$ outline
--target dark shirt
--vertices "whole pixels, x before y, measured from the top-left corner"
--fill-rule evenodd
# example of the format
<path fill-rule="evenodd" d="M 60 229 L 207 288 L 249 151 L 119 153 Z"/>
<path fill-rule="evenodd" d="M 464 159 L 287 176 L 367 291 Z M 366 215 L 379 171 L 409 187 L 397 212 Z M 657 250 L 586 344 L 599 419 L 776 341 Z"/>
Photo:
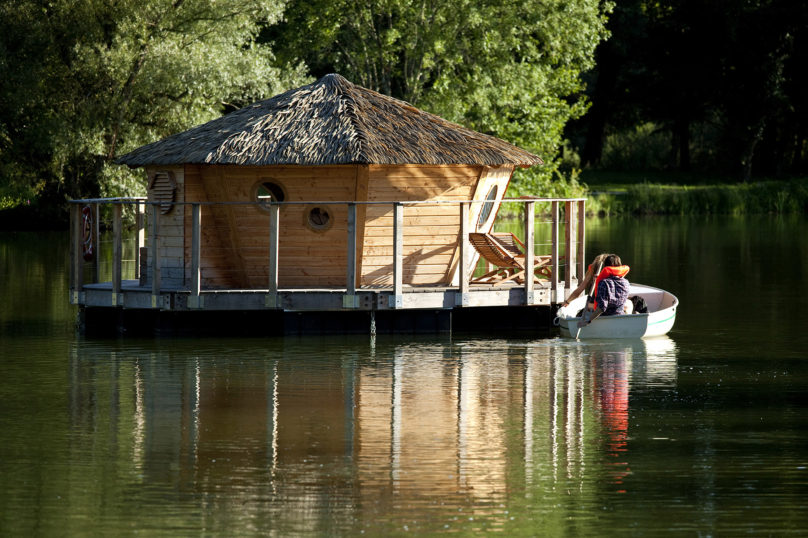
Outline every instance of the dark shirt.
<path fill-rule="evenodd" d="M 629 294 L 629 282 L 623 277 L 612 276 L 602 280 L 598 286 L 596 300 L 604 315 L 608 316 L 624 314 L 624 306 Z"/>

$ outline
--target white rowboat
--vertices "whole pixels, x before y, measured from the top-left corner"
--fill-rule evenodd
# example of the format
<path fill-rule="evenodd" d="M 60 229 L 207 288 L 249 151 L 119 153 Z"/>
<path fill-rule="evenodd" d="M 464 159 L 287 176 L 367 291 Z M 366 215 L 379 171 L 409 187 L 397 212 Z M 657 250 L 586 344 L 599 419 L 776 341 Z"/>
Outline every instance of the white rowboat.
<path fill-rule="evenodd" d="M 637 284 L 630 284 L 629 297 L 640 296 L 645 300 L 649 310 L 647 314 L 632 314 L 613 316 L 599 316 L 595 321 L 581 329 L 577 338 L 581 339 L 600 338 L 608 339 L 619 338 L 645 338 L 665 335 L 673 327 L 679 302 L 674 295 L 664 290 Z M 586 303 L 586 296 L 581 296 L 573 301 L 569 306 L 560 310 L 557 319 L 563 336 L 572 337 L 581 318 L 572 316 L 583 308 Z"/>

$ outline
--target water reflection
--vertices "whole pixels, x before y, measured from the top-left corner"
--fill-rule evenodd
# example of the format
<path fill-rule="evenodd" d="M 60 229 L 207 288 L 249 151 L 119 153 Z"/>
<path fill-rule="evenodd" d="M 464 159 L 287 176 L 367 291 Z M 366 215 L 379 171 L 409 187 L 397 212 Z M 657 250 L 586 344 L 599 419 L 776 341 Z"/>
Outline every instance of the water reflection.
<path fill-rule="evenodd" d="M 629 418 L 632 391 L 676 388 L 676 344 L 668 338 L 660 340 L 584 344 L 555 339 L 530 342 L 480 341 L 376 344 L 374 351 L 355 342 L 324 355 L 322 347 L 304 342 L 274 342 L 274 349 L 238 356 L 228 353 L 190 356 L 188 349 L 121 353 L 92 343 L 75 346 L 70 359 L 70 416 L 73 448 L 116 463 L 116 477 L 148 491 L 166 489 L 192 495 L 212 512 L 226 511 L 228 519 L 250 520 L 279 509 L 273 528 L 308 533 L 326 526 L 389 525 L 411 509 L 433 506 L 436 512 L 469 509 L 491 529 L 508 521 L 500 507 L 514 495 L 542 500 L 555 491 L 583 495 L 626 490 L 625 480 L 630 471 L 627 449 L 631 442 Z"/>
<path fill-rule="evenodd" d="M 808 524 L 808 452 L 808 386 L 806 310 L 793 308 L 793 283 L 808 279 L 806 218 L 748 217 L 739 218 L 599 219 L 587 222 L 587 252 L 616 251 L 632 269 L 633 280 L 674 290 L 685 306 L 670 339 L 637 342 L 501 341 L 421 341 L 411 344 L 379 337 L 375 349 L 361 340 L 140 340 L 75 342 L 75 309 L 67 304 L 67 234 L 0 234 L 0 366 L 0 536 L 201 536 L 336 536 L 401 535 L 408 531 L 478 533 L 502 528 L 508 536 L 713 536 L 805 534 Z M 725 299 L 740 290 L 755 290 L 756 304 L 749 315 L 734 315 Z"/>

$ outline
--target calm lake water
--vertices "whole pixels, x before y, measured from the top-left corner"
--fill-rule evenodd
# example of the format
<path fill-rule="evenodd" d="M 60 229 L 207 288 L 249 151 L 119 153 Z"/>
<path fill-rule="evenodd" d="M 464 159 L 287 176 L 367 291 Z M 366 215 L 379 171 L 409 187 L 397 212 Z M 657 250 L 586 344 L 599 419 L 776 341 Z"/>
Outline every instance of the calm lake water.
<path fill-rule="evenodd" d="M 500 530 L 508 536 L 775 536 L 808 534 L 808 315 L 803 294 L 808 282 L 808 222 L 804 217 L 763 216 L 740 218 L 589 219 L 586 252 L 614 251 L 631 267 L 630 280 L 667 289 L 682 300 L 676 325 L 667 338 L 644 341 L 574 342 L 549 333 L 532 339 L 381 337 L 372 346 L 368 338 L 206 339 L 83 339 L 74 333 L 75 309 L 67 304 L 67 235 L 62 233 L 2 233 L 0 244 L 0 536 L 402 536 L 411 534 L 477 536 Z"/>

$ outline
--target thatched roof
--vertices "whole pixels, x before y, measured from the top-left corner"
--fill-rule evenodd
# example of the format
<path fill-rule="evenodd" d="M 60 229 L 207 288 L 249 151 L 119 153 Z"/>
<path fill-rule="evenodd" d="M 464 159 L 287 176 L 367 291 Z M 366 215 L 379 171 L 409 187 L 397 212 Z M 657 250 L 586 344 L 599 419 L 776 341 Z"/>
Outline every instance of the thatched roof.
<path fill-rule="evenodd" d="M 116 162 L 134 167 L 150 165 L 202 164 L 273 165 L 380 164 L 462 164 L 493 165 L 509 164 L 527 166 L 544 163 L 539 157 L 494 137 L 478 133 L 413 107 L 407 103 L 352 84 L 340 75 L 330 74 L 311 84 L 250 105 L 217 119 L 138 149 L 119 158 Z"/>

